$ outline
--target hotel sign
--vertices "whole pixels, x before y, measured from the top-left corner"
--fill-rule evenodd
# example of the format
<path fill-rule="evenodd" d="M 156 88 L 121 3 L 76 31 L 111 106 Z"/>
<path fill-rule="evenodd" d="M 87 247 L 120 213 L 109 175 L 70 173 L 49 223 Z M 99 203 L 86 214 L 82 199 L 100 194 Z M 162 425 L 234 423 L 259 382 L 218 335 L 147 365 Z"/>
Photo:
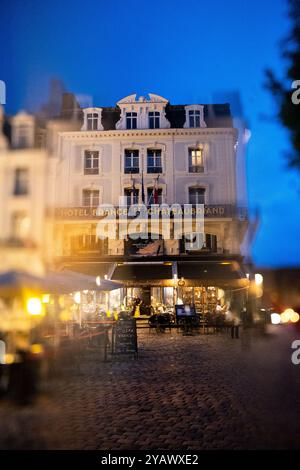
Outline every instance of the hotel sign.
<path fill-rule="evenodd" d="M 188 207 L 179 206 L 175 207 L 164 205 L 167 207 L 159 206 L 147 207 L 147 216 L 149 217 L 157 215 L 160 217 L 170 214 L 174 217 L 179 216 L 194 217 L 202 215 L 204 210 L 204 218 L 230 218 L 234 216 L 236 212 L 235 206 L 231 205 L 205 205 L 204 209 L 191 205 Z M 99 220 L 110 214 L 116 216 L 116 218 L 120 218 L 128 216 L 129 220 L 131 215 L 128 215 L 128 206 L 115 206 L 117 207 L 104 209 L 103 207 L 99 208 L 95 207 L 63 207 L 55 209 L 55 218 L 65 220 L 90 220 L 92 219 Z"/>

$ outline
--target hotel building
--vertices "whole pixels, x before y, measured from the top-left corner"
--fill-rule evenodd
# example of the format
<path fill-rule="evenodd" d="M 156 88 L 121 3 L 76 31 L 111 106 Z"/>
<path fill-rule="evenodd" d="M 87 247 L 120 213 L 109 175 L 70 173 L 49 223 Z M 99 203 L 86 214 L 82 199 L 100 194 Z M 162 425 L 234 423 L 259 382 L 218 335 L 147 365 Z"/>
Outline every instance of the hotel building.
<path fill-rule="evenodd" d="M 128 96 L 118 101 L 115 107 L 95 107 L 83 109 L 70 127 L 61 131 L 52 123 L 47 126 L 55 129 L 51 154 L 48 158 L 47 180 L 54 182 L 45 202 L 46 219 L 45 232 L 46 262 L 59 270 L 69 269 L 97 276 L 105 276 L 125 283 L 121 301 L 128 303 L 132 297 L 140 297 L 146 305 L 161 303 L 168 305 L 180 300 L 185 303 L 194 303 L 199 311 L 212 311 L 218 301 L 239 300 L 242 305 L 246 297 L 248 280 L 243 270 L 241 248 L 248 226 L 246 207 L 238 207 L 237 181 L 236 177 L 238 132 L 234 127 L 228 104 L 211 104 L 172 105 L 166 98 L 151 93 L 146 97 Z M 157 236 L 150 235 L 146 240 L 141 237 L 135 240 L 109 237 L 100 240 L 97 235 L 97 225 L 100 219 L 97 207 L 104 203 L 118 208 L 121 196 L 122 208 L 143 201 L 147 207 L 154 203 L 171 205 L 204 204 L 204 241 L 193 251 L 184 239 L 163 237 L 163 223 L 158 224 Z M 142 232 L 151 232 L 147 223 Z M 120 235 L 120 217 L 117 231 Z"/>

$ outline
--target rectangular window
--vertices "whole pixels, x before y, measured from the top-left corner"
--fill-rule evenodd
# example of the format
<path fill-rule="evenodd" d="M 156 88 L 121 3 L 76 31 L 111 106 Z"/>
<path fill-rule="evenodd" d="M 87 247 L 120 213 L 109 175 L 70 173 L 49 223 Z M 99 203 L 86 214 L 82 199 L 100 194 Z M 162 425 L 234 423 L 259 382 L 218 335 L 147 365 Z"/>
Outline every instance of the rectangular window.
<path fill-rule="evenodd" d="M 128 174 L 133 173 L 139 173 L 139 151 L 137 150 L 125 150 L 124 172 L 124 173 Z"/>
<path fill-rule="evenodd" d="M 92 207 L 96 207 L 98 206 L 100 202 L 99 195 L 99 190 L 94 190 L 84 189 L 82 193 L 82 204 L 83 206 Z"/>
<path fill-rule="evenodd" d="M 26 195 L 28 195 L 29 191 L 29 171 L 28 169 L 20 168 L 16 168 L 15 173 L 14 192 L 13 194 L 17 196 Z"/>
<path fill-rule="evenodd" d="M 127 112 L 126 115 L 126 128 L 129 129 L 137 129 L 137 113 L 135 112 Z"/>
<path fill-rule="evenodd" d="M 160 128 L 160 113 L 158 112 L 149 112 L 149 128 L 151 129 Z"/>
<path fill-rule="evenodd" d="M 154 197 L 154 188 L 147 188 L 147 205 L 150 205 L 155 204 Z M 158 200 L 157 204 L 162 204 L 162 189 L 160 188 L 158 188 Z"/>
<path fill-rule="evenodd" d="M 212 252 L 217 252 L 217 236 L 213 234 L 206 234 L 205 237 L 205 247 L 206 249 L 211 251 Z"/>
<path fill-rule="evenodd" d="M 189 204 L 204 204 L 205 202 L 205 188 L 194 187 L 190 187 L 192 188 L 189 188 Z"/>
<path fill-rule="evenodd" d="M 147 152 L 147 173 L 162 173 L 162 159 L 161 150 L 156 150 L 148 149 Z"/>
<path fill-rule="evenodd" d="M 107 239 L 102 240 L 98 238 L 96 234 L 84 234 L 80 235 L 75 235 L 70 237 L 70 241 L 71 249 L 72 254 L 75 254 L 83 252 L 96 252 L 100 254 L 107 254 L 108 250 L 107 251 L 108 246 Z"/>
<path fill-rule="evenodd" d="M 197 128 L 200 127 L 200 111 L 198 110 L 190 110 L 189 113 L 189 127 L 193 128 Z"/>
<path fill-rule="evenodd" d="M 30 146 L 30 140 L 32 129 L 33 128 L 29 125 L 25 124 L 20 124 L 17 128 L 17 143 L 16 147 L 21 148 L 26 148 Z"/>
<path fill-rule="evenodd" d="M 90 151 L 86 150 L 84 156 L 84 174 L 86 175 L 90 175 L 99 174 L 99 152 L 97 151 Z"/>
<path fill-rule="evenodd" d="M 87 116 L 87 130 L 98 130 L 98 120 L 99 116 L 98 113 L 88 113 Z"/>
<path fill-rule="evenodd" d="M 192 173 L 200 173 L 204 172 L 203 155 L 203 149 L 195 148 L 189 148 L 189 172 Z"/>
<path fill-rule="evenodd" d="M 21 240 L 30 239 L 30 219 L 27 212 L 22 210 L 20 211 L 16 211 L 12 214 L 11 223 L 11 235 L 12 239 L 17 240 Z"/>
<path fill-rule="evenodd" d="M 124 191 L 124 195 L 126 198 L 126 204 L 129 206 L 133 204 L 138 204 L 139 202 L 139 190 L 135 188 L 125 188 Z"/>

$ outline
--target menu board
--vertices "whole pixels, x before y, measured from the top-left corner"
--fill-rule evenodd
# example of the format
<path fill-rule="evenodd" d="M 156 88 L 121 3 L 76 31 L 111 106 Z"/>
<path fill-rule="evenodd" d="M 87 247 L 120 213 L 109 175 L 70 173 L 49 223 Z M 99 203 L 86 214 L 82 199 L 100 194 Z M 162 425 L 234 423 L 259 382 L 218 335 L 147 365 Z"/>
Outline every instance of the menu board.
<path fill-rule="evenodd" d="M 124 320 L 120 320 L 115 324 L 113 328 L 112 345 L 112 354 L 134 354 L 136 357 L 138 352 L 137 340 L 137 336 L 136 321 L 133 317 L 133 319 Z"/>
<path fill-rule="evenodd" d="M 175 306 L 176 312 L 176 316 L 179 317 L 187 317 L 196 316 L 196 311 L 194 305 L 190 305 L 186 304 L 184 305 L 177 305 Z"/>

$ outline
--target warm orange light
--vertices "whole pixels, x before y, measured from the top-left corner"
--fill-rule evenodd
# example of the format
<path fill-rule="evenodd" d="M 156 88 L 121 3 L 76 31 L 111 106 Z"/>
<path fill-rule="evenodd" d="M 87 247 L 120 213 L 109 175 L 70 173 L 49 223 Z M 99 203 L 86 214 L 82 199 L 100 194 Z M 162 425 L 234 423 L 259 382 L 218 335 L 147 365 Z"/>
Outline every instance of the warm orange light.
<path fill-rule="evenodd" d="M 50 302 L 50 295 L 48 294 L 44 294 L 42 297 L 42 303 L 45 303 L 46 304 Z"/>
<path fill-rule="evenodd" d="M 81 294 L 80 292 L 76 292 L 73 296 L 75 303 L 80 304 L 81 300 Z"/>
<path fill-rule="evenodd" d="M 299 314 L 296 312 L 294 310 L 290 317 L 291 322 L 294 323 L 298 322 L 300 317 L 299 318 Z"/>
<path fill-rule="evenodd" d="M 263 284 L 263 277 L 260 273 L 256 273 L 254 277 L 255 279 L 255 283 L 258 287 L 259 286 Z"/>
<path fill-rule="evenodd" d="M 29 298 L 27 301 L 27 310 L 30 315 L 37 316 L 42 314 L 42 303 L 40 299 L 38 298 Z"/>
<path fill-rule="evenodd" d="M 261 286 L 257 285 L 256 288 L 256 296 L 257 298 L 261 298 L 263 295 L 263 290 Z"/>
<path fill-rule="evenodd" d="M 32 344 L 30 348 L 30 352 L 33 354 L 39 354 L 43 353 L 44 350 L 42 345 L 37 343 L 38 344 Z"/>
<path fill-rule="evenodd" d="M 288 323 L 290 319 L 290 312 L 286 310 L 285 311 L 281 313 L 281 322 L 284 323 Z"/>
<path fill-rule="evenodd" d="M 71 313 L 67 310 L 65 309 L 61 311 L 59 315 L 60 320 L 64 322 L 71 320 Z"/>
<path fill-rule="evenodd" d="M 281 315 L 281 319 L 282 323 L 288 323 L 290 321 L 294 321 L 291 319 L 296 317 L 293 315 L 297 313 L 291 308 L 287 308 Z M 298 321 L 299 317 L 298 319 L 295 321 Z"/>
<path fill-rule="evenodd" d="M 15 358 L 13 354 L 5 354 L 5 362 L 3 363 L 7 364 L 11 364 L 13 363 Z"/>

